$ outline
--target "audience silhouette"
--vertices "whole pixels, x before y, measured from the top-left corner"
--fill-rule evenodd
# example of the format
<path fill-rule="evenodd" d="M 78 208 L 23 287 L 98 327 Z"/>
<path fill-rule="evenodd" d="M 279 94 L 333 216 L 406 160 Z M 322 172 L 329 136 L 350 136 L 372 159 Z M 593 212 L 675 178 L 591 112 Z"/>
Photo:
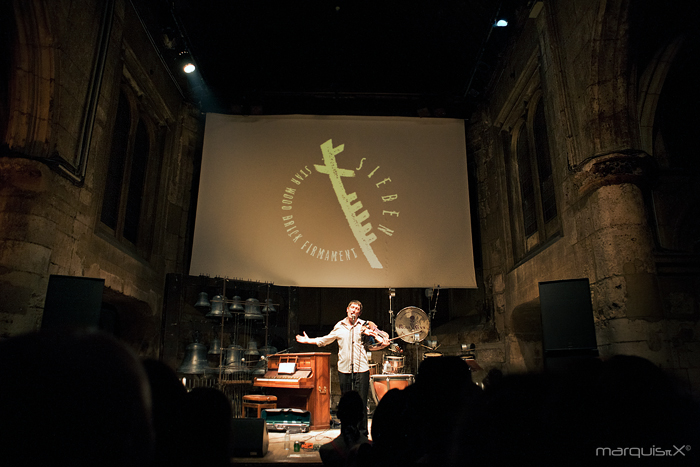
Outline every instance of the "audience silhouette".
<path fill-rule="evenodd" d="M 171 467 L 184 466 L 183 451 L 189 445 L 186 434 L 187 428 L 184 422 L 184 411 L 187 395 L 187 391 L 175 372 L 167 365 L 159 360 L 151 359 L 144 359 L 143 364 L 148 376 L 151 390 L 152 418 L 155 435 L 155 446 L 152 467 Z"/>
<path fill-rule="evenodd" d="M 523 374 L 504 374 L 490 370 L 482 391 L 472 380 L 468 365 L 458 357 L 432 357 L 422 361 L 413 384 L 402 390 L 392 389 L 382 397 L 373 414 L 371 444 L 358 428 L 366 408 L 357 391 L 345 394 L 338 405 L 341 435 L 319 449 L 323 465 L 342 466 L 434 465 L 439 466 L 485 465 L 581 466 L 598 465 L 656 465 L 671 457 L 674 465 L 699 465 L 700 435 L 700 405 L 678 386 L 678 381 L 649 360 L 634 356 L 619 355 L 608 359 L 585 358 L 560 371 Z M 140 361 L 130 349 L 107 334 L 87 331 L 71 332 L 39 332 L 0 341 L 0 450 L 3 466 L 50 465 L 129 467 L 204 465 L 209 467 L 228 466 L 232 411 L 228 397 L 218 389 L 203 386 L 187 392 L 171 369 L 157 360 Z"/>
<path fill-rule="evenodd" d="M 128 467 L 149 466 L 153 445 L 150 404 L 150 391 L 147 376 L 137 356 L 128 348 L 109 335 L 96 332 L 63 332 L 34 333 L 10 338 L 0 342 L 0 455 L 3 466 L 52 465 Z"/>
<path fill-rule="evenodd" d="M 414 384 L 402 390 L 393 389 L 386 393 L 375 410 L 372 425 L 372 451 L 361 456 L 363 466 L 405 465 L 457 466 L 468 465 L 588 466 L 593 465 L 659 465 L 660 457 L 673 457 L 674 465 L 700 465 L 693 447 L 700 446 L 700 412 L 698 402 L 680 389 L 675 379 L 648 360 L 639 357 L 619 355 L 608 359 L 584 358 L 559 371 L 504 375 L 499 371 L 490 372 L 482 390 L 472 382 L 467 369 L 453 357 L 432 357 L 421 363 Z"/>
<path fill-rule="evenodd" d="M 360 431 L 364 423 L 364 415 L 366 411 L 366 406 L 360 395 L 357 391 L 348 391 L 341 398 L 339 402 L 337 414 L 341 424 L 341 430 L 340 435 L 328 443 L 322 445 L 319 451 L 322 462 L 326 466 L 340 467 L 355 463 L 357 447 L 361 445 L 369 443 L 368 438 Z"/>
<path fill-rule="evenodd" d="M 464 465 L 458 461 L 464 458 L 475 464 L 556 466 L 625 465 L 659 465 L 660 457 L 673 457 L 674 465 L 699 465 L 691 446 L 700 446 L 700 421 L 697 402 L 682 392 L 671 377 L 651 362 L 640 357 L 619 355 L 606 360 L 592 358 L 580 360 L 563 371 L 506 375 L 489 385 L 475 402 L 462 407 L 450 465 Z"/>
<path fill-rule="evenodd" d="M 229 451 L 233 416 L 231 404 L 228 398 L 221 390 L 211 387 L 197 387 L 190 390 L 187 394 L 184 409 L 184 422 L 187 429 L 187 448 L 183 457 L 184 465 L 194 466 L 198 465 L 210 467 L 230 466 L 230 455 Z"/>
<path fill-rule="evenodd" d="M 410 465 L 414 464 L 445 465 L 450 462 L 451 446 L 458 419 L 459 407 L 470 403 L 482 390 L 472 382 L 468 364 L 458 357 L 445 356 L 428 358 L 421 363 L 415 378 L 415 383 L 402 390 L 392 389 L 385 394 L 375 410 L 372 422 L 372 438 L 373 442 L 371 458 L 374 465 Z"/>

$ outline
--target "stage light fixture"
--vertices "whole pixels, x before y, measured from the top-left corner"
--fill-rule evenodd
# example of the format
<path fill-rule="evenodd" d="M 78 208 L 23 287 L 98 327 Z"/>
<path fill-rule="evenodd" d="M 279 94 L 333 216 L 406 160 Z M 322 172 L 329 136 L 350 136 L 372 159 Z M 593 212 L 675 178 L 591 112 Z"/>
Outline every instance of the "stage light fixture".
<path fill-rule="evenodd" d="M 508 21 L 507 20 L 502 18 L 502 19 L 497 20 L 495 24 L 493 25 L 496 27 L 505 27 L 508 25 Z"/>
<path fill-rule="evenodd" d="M 189 52 L 185 51 L 181 51 L 178 55 L 178 61 L 182 69 L 185 73 L 190 74 L 196 70 L 196 67 Z"/>

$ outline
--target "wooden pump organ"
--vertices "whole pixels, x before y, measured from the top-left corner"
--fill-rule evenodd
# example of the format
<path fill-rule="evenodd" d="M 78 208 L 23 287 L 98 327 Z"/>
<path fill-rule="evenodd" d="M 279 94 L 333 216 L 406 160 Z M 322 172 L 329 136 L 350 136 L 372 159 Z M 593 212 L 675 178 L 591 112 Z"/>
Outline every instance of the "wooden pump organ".
<path fill-rule="evenodd" d="M 294 353 L 269 355 L 267 365 L 268 369 L 264 376 L 255 378 L 253 385 L 267 388 L 268 393 L 277 396 L 277 407 L 294 408 L 308 410 L 311 416 L 311 430 L 321 430 L 330 428 L 330 366 L 329 361 L 330 353 L 322 352 Z"/>

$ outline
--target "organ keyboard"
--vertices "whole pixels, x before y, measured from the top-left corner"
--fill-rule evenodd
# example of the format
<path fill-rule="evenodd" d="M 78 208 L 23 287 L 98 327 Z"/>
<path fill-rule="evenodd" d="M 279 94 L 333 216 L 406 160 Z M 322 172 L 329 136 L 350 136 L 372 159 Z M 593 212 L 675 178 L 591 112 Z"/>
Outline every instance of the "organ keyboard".
<path fill-rule="evenodd" d="M 296 408 L 308 410 L 311 416 L 311 430 L 320 430 L 330 428 L 330 374 L 329 361 L 330 353 L 319 352 L 311 353 L 277 354 L 268 356 L 268 370 L 264 376 L 255 378 L 253 385 L 267 388 L 266 392 L 277 397 L 277 406 L 281 408 Z M 280 372 L 280 363 L 294 364 L 294 371 L 290 373 Z"/>
<path fill-rule="evenodd" d="M 303 379 L 309 378 L 311 374 L 311 370 L 298 370 L 291 374 L 282 374 L 275 370 L 267 371 L 264 377 L 255 379 L 259 382 L 278 382 L 281 380 L 285 383 L 291 381 L 298 382 Z"/>

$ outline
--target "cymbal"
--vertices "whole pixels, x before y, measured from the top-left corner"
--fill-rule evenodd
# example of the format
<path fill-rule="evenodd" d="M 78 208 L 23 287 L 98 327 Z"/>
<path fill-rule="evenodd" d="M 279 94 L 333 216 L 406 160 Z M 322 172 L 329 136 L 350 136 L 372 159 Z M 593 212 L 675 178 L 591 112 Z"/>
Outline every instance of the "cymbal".
<path fill-rule="evenodd" d="M 397 314 L 395 321 L 395 330 L 402 340 L 408 343 L 417 343 L 422 341 L 428 336 L 430 329 L 430 321 L 426 313 L 418 307 L 406 307 Z"/>

